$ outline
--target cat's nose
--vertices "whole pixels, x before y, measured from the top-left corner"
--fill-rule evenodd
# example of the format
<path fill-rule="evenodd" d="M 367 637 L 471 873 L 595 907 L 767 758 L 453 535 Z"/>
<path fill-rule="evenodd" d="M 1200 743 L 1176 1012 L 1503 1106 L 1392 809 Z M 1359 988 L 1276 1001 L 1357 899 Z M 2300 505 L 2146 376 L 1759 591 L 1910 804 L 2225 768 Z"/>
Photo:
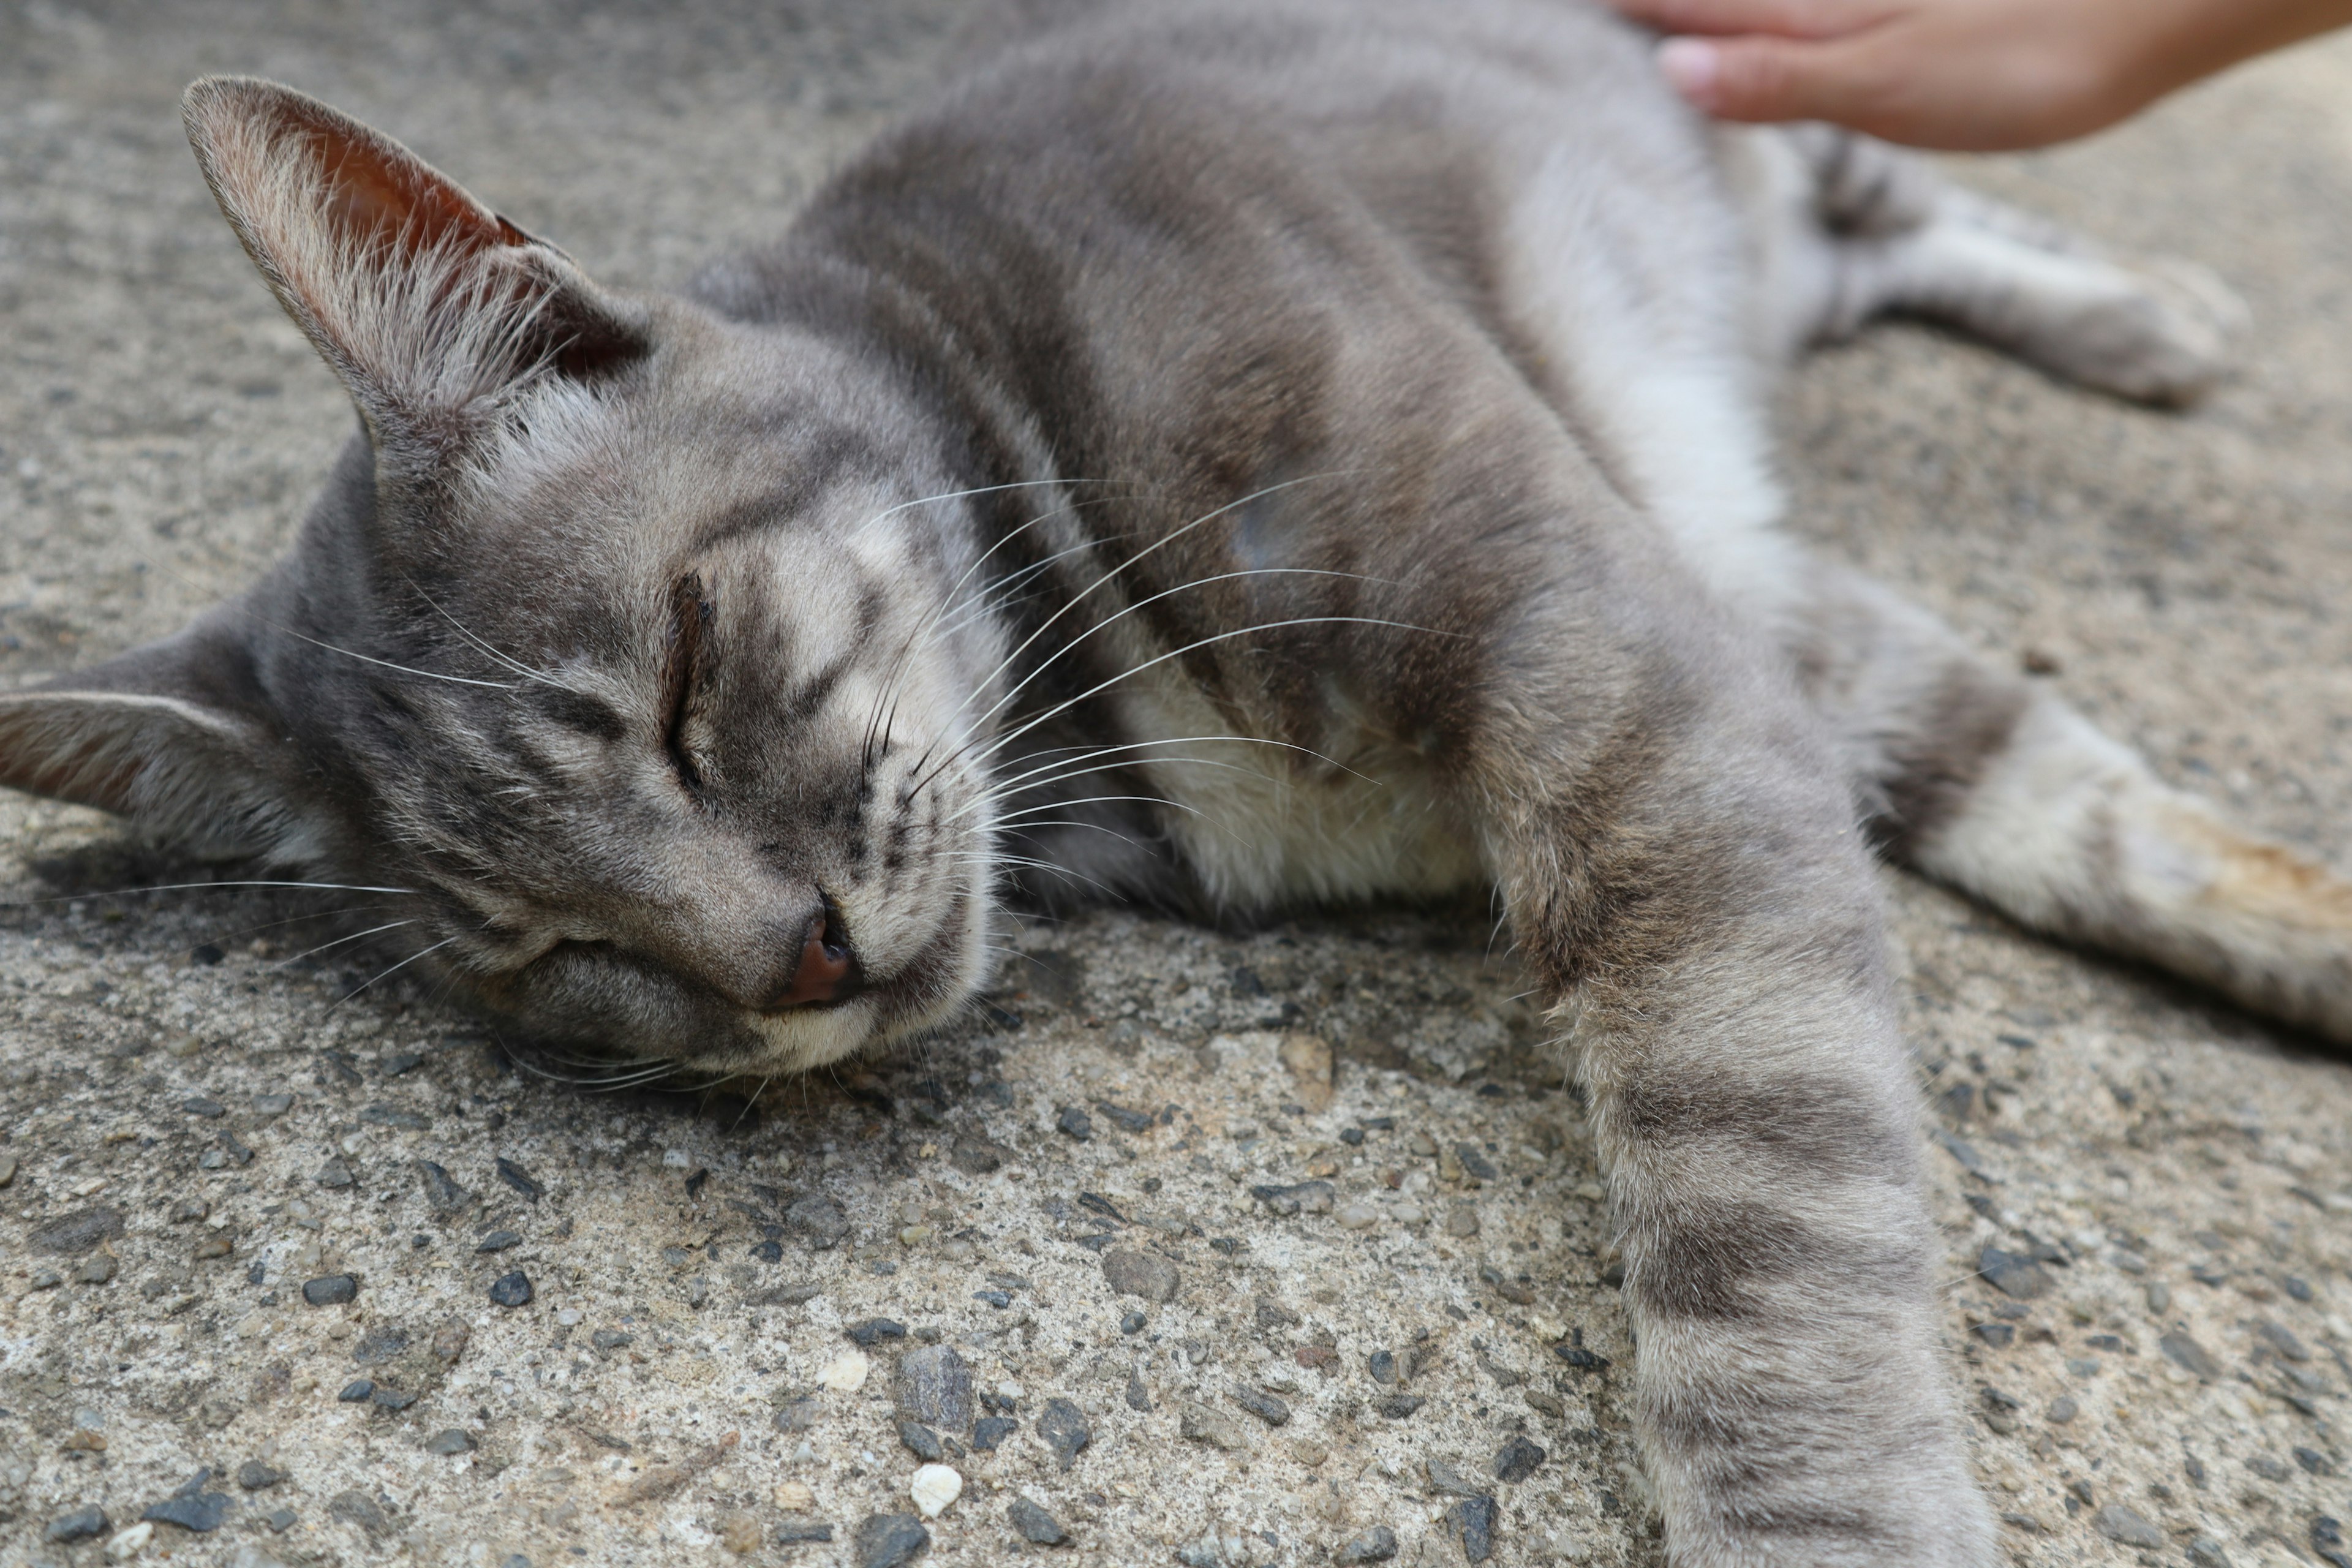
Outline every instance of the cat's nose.
<path fill-rule="evenodd" d="M 761 1010 L 768 1012 L 845 1000 L 860 990 L 861 977 L 856 956 L 842 929 L 838 913 L 828 899 L 815 912 L 803 931 L 797 967 Z"/>

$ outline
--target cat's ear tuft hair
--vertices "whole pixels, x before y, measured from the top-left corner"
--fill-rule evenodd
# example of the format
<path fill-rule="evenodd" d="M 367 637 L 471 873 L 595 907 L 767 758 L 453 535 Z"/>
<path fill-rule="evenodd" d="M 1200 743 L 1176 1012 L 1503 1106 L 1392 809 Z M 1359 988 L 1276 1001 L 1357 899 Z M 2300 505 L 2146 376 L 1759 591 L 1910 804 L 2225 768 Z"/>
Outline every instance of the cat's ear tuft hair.
<path fill-rule="evenodd" d="M 439 438 L 465 422 L 450 417 L 549 374 L 593 377 L 643 355 L 650 343 L 637 313 L 603 294 L 560 252 L 529 236 L 390 138 L 294 89 L 261 79 L 214 77 L 197 80 L 184 96 L 184 118 L 201 168 L 225 215 L 284 308 L 347 384 L 377 433 Z"/>
<path fill-rule="evenodd" d="M 0 693 L 0 785 L 121 815 L 158 837 L 199 853 L 300 858 L 310 836 L 287 784 L 298 772 L 269 723 L 253 680 L 248 656 L 224 616 L 215 615 L 175 636 L 28 690 Z"/>

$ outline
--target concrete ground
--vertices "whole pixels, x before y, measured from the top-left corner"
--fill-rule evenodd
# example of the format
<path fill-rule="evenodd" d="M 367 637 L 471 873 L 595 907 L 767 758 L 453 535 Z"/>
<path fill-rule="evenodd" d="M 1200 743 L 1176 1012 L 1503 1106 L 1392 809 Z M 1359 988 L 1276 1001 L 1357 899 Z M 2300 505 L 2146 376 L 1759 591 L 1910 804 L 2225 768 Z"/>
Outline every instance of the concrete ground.
<path fill-rule="evenodd" d="M 1307 1563 L 1385 1527 L 1408 1564 L 1458 1562 L 1494 1499 L 1492 1562 L 1654 1563 L 1658 1556 L 1622 1411 L 1628 1359 L 1588 1142 L 1476 910 L 1307 921 L 1244 939 L 1117 914 L 1036 930 L 988 1022 L 901 1058 L 744 1103 L 589 1095 L 517 1073 L 470 1022 L 396 978 L 344 1000 L 382 961 L 362 950 L 303 956 L 332 900 L 111 890 L 179 877 L 89 814 L 0 798 L 0 1563 L 622 1563 L 887 1560 L 859 1522 L 910 1509 L 893 1389 L 952 1349 L 972 1380 L 962 1412 L 924 1411 L 956 1439 L 962 1495 L 929 1526 L 935 1563 Z M 186 0 L 171 7 L 10 0 L 0 32 L 0 679 L 32 679 L 169 630 L 279 550 L 351 416 L 219 223 L 180 137 L 176 93 L 202 70 L 256 71 L 299 84 L 384 127 L 615 282 L 665 285 L 712 249 L 765 234 L 826 166 L 923 87 L 950 0 L 625 8 Z M 2085 147 L 1969 166 L 1965 175 L 2126 249 L 2180 253 L 2217 268 L 2255 308 L 2243 376 L 2186 417 L 2119 407 L 1924 330 L 1892 328 L 1813 361 L 1784 400 L 1798 527 L 1937 607 L 2251 822 L 2341 863 L 2352 777 L 2352 48 L 2330 45 L 2242 72 Z M 2163 979 L 2056 950 L 1937 889 L 1889 874 L 1947 1242 L 1948 1341 L 2008 1551 L 2021 1563 L 2347 1563 L 2334 1521 L 2352 1521 L 2352 1067 Z M 1031 1545 L 1013 1517 L 1023 1498 L 1050 1512 L 1071 1544 Z M 1986 1247 L 2039 1263 L 2003 1294 L 1977 1272 Z M 1283 1214 L 1254 1184 L 1331 1184 Z M 309 1305 L 303 1285 L 351 1278 L 352 1300 Z M 973 1447 L 980 1417 L 1016 1423 L 992 1451 Z"/>

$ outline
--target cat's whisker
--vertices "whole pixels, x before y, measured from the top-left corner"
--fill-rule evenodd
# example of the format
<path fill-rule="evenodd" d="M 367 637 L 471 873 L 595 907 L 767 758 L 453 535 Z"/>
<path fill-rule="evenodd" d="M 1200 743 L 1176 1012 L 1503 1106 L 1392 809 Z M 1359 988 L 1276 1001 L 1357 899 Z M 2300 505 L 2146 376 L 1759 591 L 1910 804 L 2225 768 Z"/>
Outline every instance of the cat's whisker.
<path fill-rule="evenodd" d="M 275 967 L 284 969 L 319 953 L 389 931 L 400 929 L 419 923 L 415 919 L 410 919 L 391 922 L 334 939 L 279 962 Z"/>
<path fill-rule="evenodd" d="M 339 1006 L 386 978 L 431 953 L 459 941 L 460 937 L 453 936 L 432 944 L 401 960 L 338 999 L 331 1006 Z"/>
<path fill-rule="evenodd" d="M 34 909 L 87 900 L 126 897 L 135 894 L 217 889 L 260 889 L 352 891 L 405 896 L 423 896 L 415 889 L 402 888 L 334 884 L 286 880 L 232 880 L 141 886 L 62 895 L 53 898 L 0 905 L 0 910 L 15 909 Z"/>
<path fill-rule="evenodd" d="M 1090 767 L 1076 767 L 1022 784 L 995 787 L 976 793 L 971 800 L 941 820 L 943 826 L 950 826 L 976 811 L 1011 798 L 1037 791 L 1076 778 L 1115 772 L 1136 765 L 1131 761 L 1108 763 Z M 1263 772 L 1238 764 L 1202 757 L 1173 757 L 1150 760 L 1222 769 L 1272 782 Z"/>
<path fill-rule="evenodd" d="M 1008 668 L 1065 616 L 1123 574 L 1208 523 L 1264 497 L 1315 480 L 1341 477 L 1355 470 L 1331 470 L 1284 481 L 1252 492 L 1187 522 L 1098 575 L 1094 582 L 1074 595 L 972 687 L 974 697 L 988 689 Z M 955 711 L 960 713 L 972 699 L 969 698 Z M 1056 658 L 1071 645 L 1066 644 L 1052 657 Z"/>
<path fill-rule="evenodd" d="M 468 643 L 500 665 L 530 681 L 561 690 L 569 691 L 574 689 L 543 671 L 535 669 L 511 658 L 469 630 L 408 575 L 404 573 L 401 576 L 412 591 L 446 621 Z"/>

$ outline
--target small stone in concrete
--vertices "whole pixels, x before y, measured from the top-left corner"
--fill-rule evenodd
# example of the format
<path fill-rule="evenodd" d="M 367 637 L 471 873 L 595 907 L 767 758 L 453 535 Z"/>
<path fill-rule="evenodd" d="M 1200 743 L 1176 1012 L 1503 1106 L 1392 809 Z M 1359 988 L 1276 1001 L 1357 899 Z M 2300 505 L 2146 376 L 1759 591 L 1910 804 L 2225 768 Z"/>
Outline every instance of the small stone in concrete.
<path fill-rule="evenodd" d="M 1247 1448 L 1248 1439 L 1243 1428 L 1233 1418 L 1207 1406 L 1192 1404 L 1185 1406 L 1180 1417 L 1180 1433 L 1185 1438 L 1204 1443 L 1226 1452 L 1239 1452 Z"/>
<path fill-rule="evenodd" d="M 1430 1458 L 1425 1461 L 1425 1470 L 1431 1489 L 1442 1494 L 1464 1497 L 1484 1496 L 1484 1487 L 1481 1482 L 1450 1462 L 1435 1458 Z"/>
<path fill-rule="evenodd" d="M 936 1463 L 944 1458 L 944 1452 L 939 1435 L 929 1427 L 917 1422 L 902 1419 L 898 1426 L 898 1436 L 903 1446 L 917 1457 L 928 1463 Z"/>
<path fill-rule="evenodd" d="M 970 1365 L 951 1345 L 937 1344 L 916 1350 L 899 1359 L 893 1384 L 894 1403 L 900 1417 L 957 1435 L 968 1430 L 972 1420 L 973 1382 Z"/>
<path fill-rule="evenodd" d="M 1140 1412 L 1150 1412 L 1153 1407 L 1147 1389 L 1140 1376 L 1139 1370 L 1130 1368 L 1125 1393 L 1125 1401 L 1131 1409 Z"/>
<path fill-rule="evenodd" d="M 103 1510 L 95 1505 L 88 1505 L 56 1517 L 50 1521 L 45 1531 L 45 1540 L 54 1543 L 65 1543 L 94 1538 L 107 1531 L 110 1522 Z"/>
<path fill-rule="evenodd" d="M 908 1331 L 904 1324 L 887 1318 L 877 1317 L 860 1321 L 846 1326 L 845 1332 L 860 1347 L 870 1347 L 883 1340 L 904 1340 Z"/>
<path fill-rule="evenodd" d="M 226 1108 L 219 1102 L 206 1097 L 199 1095 L 187 1097 L 181 1103 L 181 1109 L 185 1113 L 205 1119 L 217 1119 L 226 1116 Z"/>
<path fill-rule="evenodd" d="M 463 1212 L 471 1201 L 471 1194 L 453 1179 L 444 1166 L 429 1160 L 418 1160 L 416 1167 L 423 1180 L 428 1209 L 436 1217 L 447 1218 Z"/>
<path fill-rule="evenodd" d="M 774 1538 L 778 1544 L 782 1545 L 820 1542 L 830 1542 L 834 1538 L 831 1525 L 824 1523 L 788 1523 L 779 1528 Z"/>
<path fill-rule="evenodd" d="M 231 1500 L 226 1494 L 204 1490 L 212 1475 L 210 1468 L 201 1469 L 168 1499 L 146 1509 L 142 1517 L 144 1521 L 168 1523 L 193 1532 L 208 1533 L 218 1529 L 225 1521 Z"/>
<path fill-rule="evenodd" d="M 427 1453 L 446 1457 L 461 1455 L 474 1450 L 478 1445 L 470 1434 L 461 1428 L 450 1427 L 443 1430 L 428 1440 L 425 1446 Z"/>
<path fill-rule="evenodd" d="M 1310 1181 L 1289 1185 L 1258 1184 L 1251 1188 L 1251 1193 L 1276 1215 L 1286 1217 L 1302 1214 L 1328 1214 L 1335 1206 L 1335 1190 L 1328 1181 Z"/>
<path fill-rule="evenodd" d="M 1089 1142 L 1093 1136 L 1091 1120 L 1082 1109 L 1076 1107 L 1065 1107 L 1060 1110 L 1055 1125 L 1057 1131 L 1079 1142 Z"/>
<path fill-rule="evenodd" d="M 634 1342 L 634 1335 L 625 1331 L 610 1329 L 596 1330 L 592 1335 L 592 1342 L 594 1348 L 601 1351 L 611 1351 L 625 1347 Z"/>
<path fill-rule="evenodd" d="M 407 1408 L 416 1403 L 418 1395 L 395 1390 L 378 1384 L 370 1396 L 370 1402 L 379 1407 L 397 1412 Z"/>
<path fill-rule="evenodd" d="M 1165 1304 L 1173 1299 L 1179 1286 L 1177 1266 L 1159 1254 L 1116 1247 L 1102 1254 L 1103 1276 L 1117 1293 L 1139 1297 L 1155 1304 Z"/>
<path fill-rule="evenodd" d="M 331 1189 L 350 1188 L 355 1184 L 355 1178 L 347 1163 L 340 1158 L 331 1158 L 320 1166 L 315 1178 L 318 1184 Z"/>
<path fill-rule="evenodd" d="M 31 1250 L 71 1257 L 79 1255 L 105 1241 L 123 1235 L 126 1217 L 120 1209 L 92 1208 L 72 1212 L 32 1232 L 26 1238 Z"/>
<path fill-rule="evenodd" d="M 2227 1554 L 2221 1543 L 2210 1537 L 2199 1537 L 2191 1542 L 2186 1551 L 2189 1560 L 2200 1568 L 2232 1568 Z"/>
<path fill-rule="evenodd" d="M 930 1534 L 915 1516 L 904 1514 L 870 1516 L 858 1526 L 853 1539 L 853 1562 L 856 1568 L 900 1568 L 928 1549 L 931 1542 Z"/>
<path fill-rule="evenodd" d="M 200 1223 L 210 1215 L 209 1205 L 205 1200 L 195 1198 L 184 1198 L 173 1205 L 169 1216 L 172 1224 Z"/>
<path fill-rule="evenodd" d="M 2160 1336 L 2158 1346 L 2168 1358 L 2201 1379 L 2217 1380 L 2223 1376 L 2223 1371 L 2208 1352 L 2190 1336 L 2182 1332 L 2172 1332 Z"/>
<path fill-rule="evenodd" d="M 1397 1394 L 1380 1401 L 1375 1407 L 1380 1415 L 1388 1419 L 1396 1420 L 1411 1416 L 1426 1402 L 1420 1396 Z"/>
<path fill-rule="evenodd" d="M 240 1466 L 236 1474 L 236 1482 L 243 1489 L 249 1491 L 267 1489 L 283 1483 L 288 1479 L 288 1473 L 258 1460 L 248 1460 Z"/>
<path fill-rule="evenodd" d="M 2255 1331 L 2281 1355 L 2290 1362 L 2303 1363 L 2311 1360 L 2311 1351 L 2290 1331 L 2273 1321 L 2263 1320 L 2257 1322 Z"/>
<path fill-rule="evenodd" d="M 509 1159 L 499 1157 L 494 1160 L 494 1171 L 503 1183 L 532 1203 L 538 1203 L 545 1195 L 545 1189 L 522 1165 Z"/>
<path fill-rule="evenodd" d="M 1443 1225 L 1444 1235 L 1460 1240 L 1474 1237 L 1479 1234 L 1480 1223 L 1475 1208 L 1466 1204 L 1452 1207 L 1447 1213 Z"/>
<path fill-rule="evenodd" d="M 1338 1563 L 1352 1565 L 1391 1561 L 1398 1555 L 1398 1542 L 1394 1532 L 1388 1526 L 1377 1526 L 1354 1537 L 1341 1547 L 1335 1559 Z"/>
<path fill-rule="evenodd" d="M 2167 1543 L 2167 1538 L 2158 1527 L 2124 1505 L 2111 1503 L 2098 1510 L 2093 1520 L 2094 1527 L 2103 1535 L 2122 1544 L 2143 1550 L 2161 1550 Z"/>
<path fill-rule="evenodd" d="M 828 1250 L 839 1245 L 849 1232 L 849 1222 L 845 1209 L 837 1201 L 823 1194 L 810 1193 L 796 1199 L 783 1211 L 785 1227 L 803 1237 L 814 1250 Z"/>
<path fill-rule="evenodd" d="M 758 1521 L 751 1514 L 740 1511 L 730 1511 L 720 1516 L 716 1522 L 720 1543 L 725 1550 L 735 1555 L 745 1556 L 756 1552 L 761 1544 L 761 1535 Z"/>
<path fill-rule="evenodd" d="M 2053 1425 L 2064 1425 L 2072 1422 L 2080 1411 L 2077 1403 L 2073 1397 L 2062 1395 L 2051 1403 L 2045 1418 Z"/>
<path fill-rule="evenodd" d="M 355 1299 L 359 1285 L 354 1277 L 347 1274 L 335 1274 L 314 1279 L 302 1285 L 302 1295 L 307 1302 L 315 1307 L 348 1304 Z"/>
<path fill-rule="evenodd" d="M 1001 1146 L 983 1139 L 963 1137 L 956 1140 L 950 1150 L 950 1160 L 956 1169 L 967 1174 L 979 1175 L 992 1173 L 1003 1166 L 1009 1152 Z"/>
<path fill-rule="evenodd" d="M 919 1468 L 909 1480 L 909 1496 L 924 1519 L 935 1519 L 960 1497 L 963 1483 L 960 1472 L 946 1464 L 929 1463 Z"/>
<path fill-rule="evenodd" d="M 329 1510 L 331 1515 L 356 1525 L 373 1539 L 382 1537 L 390 1528 L 390 1523 L 374 1500 L 366 1493 L 356 1489 L 348 1489 L 336 1495 L 330 1502 Z"/>
<path fill-rule="evenodd" d="M 1047 1400 L 1039 1416 L 1037 1429 L 1055 1453 L 1062 1470 L 1066 1471 L 1072 1468 L 1078 1454 L 1091 1443 L 1092 1432 L 1082 1412 L 1070 1400 L 1056 1397 Z"/>
<path fill-rule="evenodd" d="M 1007 1506 L 1007 1520 L 1024 1539 L 1031 1543 L 1049 1546 L 1062 1544 L 1067 1540 L 1066 1532 L 1052 1514 L 1036 1503 L 1025 1498 L 1016 1496 Z"/>
<path fill-rule="evenodd" d="M 524 1239 L 520 1233 L 508 1229 L 495 1229 L 484 1235 L 477 1245 L 476 1251 L 483 1254 L 495 1253 L 508 1249 L 520 1243 Z"/>
<path fill-rule="evenodd" d="M 1516 1436 L 1498 1451 L 1493 1468 L 1496 1478 L 1502 1482 L 1512 1484 L 1524 1480 L 1548 1459 L 1548 1451 L 1522 1436 Z"/>
<path fill-rule="evenodd" d="M 1290 1420 L 1291 1411 L 1285 1402 L 1270 1394 L 1244 1385 L 1236 1385 L 1232 1392 L 1232 1396 L 1236 1404 L 1271 1426 L 1279 1427 Z"/>
<path fill-rule="evenodd" d="M 1122 1315 L 1119 1324 L 1119 1331 L 1124 1335 L 1132 1335 L 1139 1332 L 1147 1326 L 1148 1319 L 1142 1311 L 1131 1310 Z"/>
<path fill-rule="evenodd" d="M 336 1397 L 341 1403 L 365 1403 L 371 1399 L 375 1391 L 375 1384 L 372 1379 L 362 1378 L 353 1380 L 342 1387 Z"/>
<path fill-rule="evenodd" d="M 1492 1497 L 1482 1496 L 1465 1499 L 1446 1512 L 1448 1531 L 1454 1535 L 1468 1564 L 1477 1564 L 1490 1561 L 1494 1552 L 1494 1534 L 1498 1517 L 1496 1503 Z"/>
<path fill-rule="evenodd" d="M 972 1426 L 971 1446 L 979 1451 L 993 1451 L 1019 1426 L 1017 1420 L 1003 1416 L 986 1416 L 979 1419 Z"/>
<path fill-rule="evenodd" d="M 82 1283 L 101 1284 L 110 1282 L 119 1271 L 119 1260 L 110 1253 L 101 1251 L 83 1259 L 75 1268 L 75 1278 Z"/>
<path fill-rule="evenodd" d="M 2032 1258 L 2012 1254 L 1996 1247 L 1987 1246 L 1980 1250 L 1978 1273 L 2003 1293 L 2016 1300 L 2034 1300 L 2047 1293 L 2054 1283 L 2040 1263 Z"/>
<path fill-rule="evenodd" d="M 527 1274 L 520 1270 L 515 1270 L 499 1278 L 488 1288 L 488 1298 L 494 1304 L 509 1309 L 518 1308 L 530 1304 L 535 1297 L 534 1288 Z"/>

